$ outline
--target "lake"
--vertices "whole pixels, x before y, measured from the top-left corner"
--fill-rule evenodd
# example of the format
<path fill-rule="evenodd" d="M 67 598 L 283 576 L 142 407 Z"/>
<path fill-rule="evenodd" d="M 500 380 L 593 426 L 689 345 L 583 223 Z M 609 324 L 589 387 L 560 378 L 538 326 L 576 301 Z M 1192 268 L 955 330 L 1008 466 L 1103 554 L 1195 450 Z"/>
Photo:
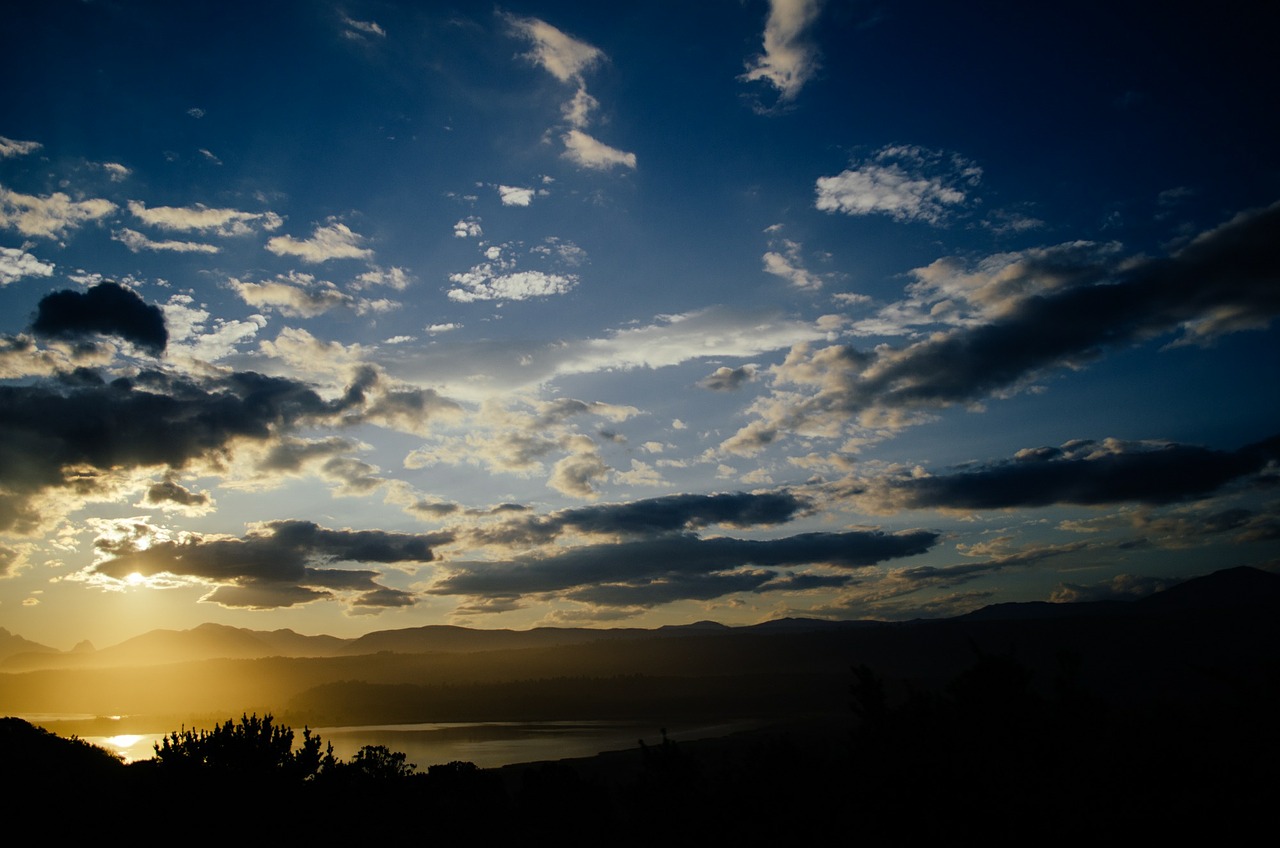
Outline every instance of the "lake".
<path fill-rule="evenodd" d="M 509 764 L 592 756 L 604 751 L 638 749 L 641 738 L 649 745 L 661 743 L 661 729 L 651 725 L 612 721 L 567 721 L 559 722 L 524 722 L 430 723 L 313 728 L 325 743 L 332 743 L 335 756 L 346 761 L 365 745 L 380 745 L 402 753 L 423 772 L 432 764 L 466 761 L 487 769 Z M 127 762 L 152 758 L 154 744 L 160 741 L 164 734 L 80 738 L 122 755 Z M 668 727 L 668 738 L 678 741 L 722 736 L 757 725 L 753 721 Z M 295 729 L 295 742 L 302 732 Z"/>

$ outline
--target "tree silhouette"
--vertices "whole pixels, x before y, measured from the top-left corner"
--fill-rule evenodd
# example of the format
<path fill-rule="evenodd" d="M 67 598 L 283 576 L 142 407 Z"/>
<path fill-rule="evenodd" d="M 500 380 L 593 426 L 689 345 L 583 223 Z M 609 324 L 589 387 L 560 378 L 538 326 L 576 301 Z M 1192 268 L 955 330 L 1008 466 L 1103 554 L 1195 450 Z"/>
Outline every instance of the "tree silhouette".
<path fill-rule="evenodd" d="M 322 754 L 320 738 L 304 727 L 301 749 L 294 751 L 294 733 L 292 728 L 274 723 L 273 717 L 268 713 L 261 718 L 255 715 L 242 717 L 238 723 L 230 719 L 211 730 L 182 729 L 165 735 L 162 740 L 154 745 L 155 758 L 160 768 L 172 771 L 190 771 L 199 769 L 220 773 L 265 776 L 276 776 L 301 780 L 310 778 L 335 763 L 331 743 Z"/>

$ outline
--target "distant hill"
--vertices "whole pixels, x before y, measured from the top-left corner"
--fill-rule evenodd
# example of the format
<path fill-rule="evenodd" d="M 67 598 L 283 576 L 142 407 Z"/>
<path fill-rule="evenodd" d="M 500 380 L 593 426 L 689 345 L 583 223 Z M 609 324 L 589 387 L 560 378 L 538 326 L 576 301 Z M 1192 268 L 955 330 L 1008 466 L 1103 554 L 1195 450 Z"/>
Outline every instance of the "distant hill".
<path fill-rule="evenodd" d="M 937 619 L 895 623 L 787 618 L 734 628 L 710 620 L 655 628 L 535 628 L 527 630 L 477 629 L 447 625 L 438 625 L 375 631 L 350 640 L 326 635 L 306 636 L 287 629 L 263 631 L 207 623 L 188 630 L 153 630 L 99 651 L 79 646 L 74 651 L 63 652 L 29 641 L 0 628 L 0 672 L 16 672 L 52 669 L 134 667 L 218 659 L 313 658 L 355 657 L 382 654 L 467 653 L 538 649 L 655 639 L 711 638 L 860 631 L 890 630 L 955 623 L 1030 623 L 1195 612 L 1209 614 L 1241 609 L 1274 609 L 1280 605 L 1280 575 L 1243 566 L 1189 580 L 1140 600 L 1067 603 L 998 603 L 954 619 Z"/>
<path fill-rule="evenodd" d="M 31 641 L 11 633 L 6 629 L 0 626 L 0 662 L 12 656 L 26 653 L 49 654 L 55 654 L 59 653 L 56 649 Z"/>

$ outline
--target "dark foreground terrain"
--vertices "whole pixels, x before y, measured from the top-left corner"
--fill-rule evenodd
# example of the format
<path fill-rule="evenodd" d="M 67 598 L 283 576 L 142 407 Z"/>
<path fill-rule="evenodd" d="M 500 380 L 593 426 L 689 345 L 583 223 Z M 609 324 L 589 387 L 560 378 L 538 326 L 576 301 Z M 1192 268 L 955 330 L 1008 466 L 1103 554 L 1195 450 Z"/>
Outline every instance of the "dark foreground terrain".
<path fill-rule="evenodd" d="M 976 840 L 989 844 L 1068 844 L 1115 839 L 1204 838 L 1223 845 L 1273 838 L 1279 747 L 1277 677 L 1217 699 L 1117 708 L 1074 685 L 1069 667 L 1041 694 L 1028 670 L 1009 655 L 976 655 L 974 664 L 937 692 L 917 692 L 890 704 L 883 679 L 863 665 L 850 670 L 847 720 L 801 722 L 714 740 L 646 745 L 593 758 L 483 769 L 459 762 L 415 768 L 396 752 L 369 746 L 346 762 L 325 755 L 320 741 L 251 716 L 209 731 L 172 733 L 156 759 L 124 765 L 107 752 L 11 718 L 0 720 L 0 767 L 12 827 L 26 821 L 48 838 L 88 838 L 131 829 L 144 842 L 199 838 L 373 843 L 470 840 L 592 845 L 835 843 L 910 845 Z"/>
<path fill-rule="evenodd" d="M 610 679 L 588 666 L 599 646 L 558 648 L 587 666 L 583 677 L 456 685 L 346 683 L 309 692 L 311 710 L 422 716 L 422 711 L 467 709 L 473 697 L 501 695 L 494 708 L 515 719 L 530 711 L 572 708 L 652 716 L 655 728 L 680 711 L 769 717 L 769 727 L 717 740 L 650 744 L 586 759 L 480 769 L 468 763 L 410 764 L 397 752 L 373 746 L 342 762 L 310 733 L 254 716 L 171 732 L 154 760 L 125 765 L 104 751 L 12 718 L 0 720 L 0 771 L 11 828 L 29 822 L 42 837 L 98 838 L 132 833 L 141 841 L 239 839 L 308 842 L 461 841 L 610 845 L 851 843 L 865 845 L 908 845 L 975 841 L 987 844 L 1074 844 L 1104 840 L 1210 839 L 1215 845 L 1273 840 L 1280 741 L 1280 620 L 1275 575 L 1250 570 L 1216 574 L 1131 606 L 1080 606 L 1073 610 L 1018 606 L 948 622 L 751 638 L 707 636 L 663 640 L 661 675 L 647 675 L 645 642 L 625 642 L 599 655 L 640 665 L 642 674 Z"/>

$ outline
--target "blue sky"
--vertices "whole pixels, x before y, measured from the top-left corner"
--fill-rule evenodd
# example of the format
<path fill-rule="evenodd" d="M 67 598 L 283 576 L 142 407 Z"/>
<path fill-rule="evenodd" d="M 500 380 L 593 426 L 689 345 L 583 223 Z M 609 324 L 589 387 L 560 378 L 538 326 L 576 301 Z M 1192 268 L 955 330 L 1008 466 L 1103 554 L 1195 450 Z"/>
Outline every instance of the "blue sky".
<path fill-rule="evenodd" d="M 162 3 L 158 2 L 11 2 L 0 57 L 9 84 L 0 115 L 0 615 L 6 629 L 59 648 L 206 622 L 341 635 L 419 624 L 649 626 L 710 618 L 738 625 L 783 616 L 898 619 L 955 614 L 1000 601 L 1130 597 L 1225 566 L 1277 564 L 1280 193 L 1270 21 L 1229 4 L 1192 18 L 1122 2 L 1051 10 L 938 3 L 800 2 L 426 4 L 387 2 Z"/>

